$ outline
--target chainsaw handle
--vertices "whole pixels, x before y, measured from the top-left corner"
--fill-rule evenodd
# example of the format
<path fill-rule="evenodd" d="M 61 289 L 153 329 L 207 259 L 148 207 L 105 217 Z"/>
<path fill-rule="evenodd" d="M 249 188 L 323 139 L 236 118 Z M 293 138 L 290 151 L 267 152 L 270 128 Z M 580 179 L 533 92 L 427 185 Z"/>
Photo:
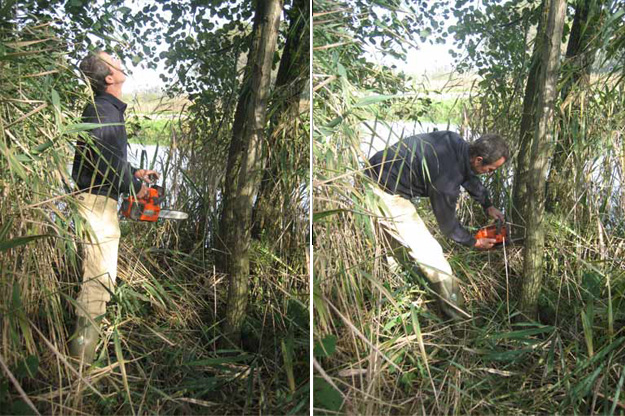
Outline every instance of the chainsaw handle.
<path fill-rule="evenodd" d="M 496 243 L 496 239 L 492 238 L 482 237 L 484 238 L 477 238 L 474 247 L 481 250 L 487 250 L 492 248 Z"/>

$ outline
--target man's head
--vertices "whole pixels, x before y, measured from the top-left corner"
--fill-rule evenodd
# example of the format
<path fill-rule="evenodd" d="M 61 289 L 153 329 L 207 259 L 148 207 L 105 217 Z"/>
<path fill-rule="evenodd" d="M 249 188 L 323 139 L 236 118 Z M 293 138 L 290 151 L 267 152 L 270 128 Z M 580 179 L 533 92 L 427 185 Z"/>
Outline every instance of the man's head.
<path fill-rule="evenodd" d="M 507 144 L 498 134 L 486 134 L 474 142 L 470 143 L 469 148 L 469 157 L 472 170 L 477 174 L 487 174 L 496 170 L 508 160 L 509 156 L 509 149 Z"/>
<path fill-rule="evenodd" d="M 93 51 L 80 63 L 80 69 L 88 79 L 92 90 L 97 94 L 107 92 L 112 88 L 121 91 L 121 85 L 126 81 L 126 75 L 121 67 L 121 62 L 107 53 L 102 51 Z"/>

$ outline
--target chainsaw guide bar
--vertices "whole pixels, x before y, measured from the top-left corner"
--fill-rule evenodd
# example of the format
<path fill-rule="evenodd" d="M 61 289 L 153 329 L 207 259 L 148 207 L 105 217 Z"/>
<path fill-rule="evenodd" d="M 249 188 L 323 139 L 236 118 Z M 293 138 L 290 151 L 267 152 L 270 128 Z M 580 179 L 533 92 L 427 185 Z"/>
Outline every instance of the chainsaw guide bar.
<path fill-rule="evenodd" d="M 136 195 L 130 195 L 123 199 L 120 211 L 124 217 L 134 220 L 151 222 L 155 222 L 159 219 L 164 219 L 183 220 L 188 218 L 188 214 L 180 211 L 162 210 L 160 206 L 165 201 L 165 193 L 163 187 L 157 185 L 153 185 L 148 188 L 147 195 L 142 198 L 137 198 Z"/>
<path fill-rule="evenodd" d="M 166 219 L 170 219 L 183 220 L 188 218 L 189 214 L 184 212 L 178 211 L 164 210 L 160 210 L 159 217 L 159 218 Z"/>

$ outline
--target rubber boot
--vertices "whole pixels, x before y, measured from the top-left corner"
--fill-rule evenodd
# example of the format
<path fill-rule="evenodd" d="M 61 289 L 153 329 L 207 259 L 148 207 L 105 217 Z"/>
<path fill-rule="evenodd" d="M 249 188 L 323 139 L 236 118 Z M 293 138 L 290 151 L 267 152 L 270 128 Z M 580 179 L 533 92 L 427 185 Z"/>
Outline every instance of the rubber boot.
<path fill-rule="evenodd" d="M 76 323 L 76 328 L 70 344 L 70 352 L 71 356 L 85 364 L 89 365 L 94 362 L 96 346 L 99 340 L 99 325 L 92 320 L 85 317 L 79 316 Z"/>
<path fill-rule="evenodd" d="M 460 290 L 460 286 L 457 279 L 453 278 L 440 282 L 432 283 L 432 288 L 439 296 L 439 304 L 442 311 L 447 317 L 455 321 L 459 321 L 471 318 L 471 315 L 464 310 L 464 298 Z"/>

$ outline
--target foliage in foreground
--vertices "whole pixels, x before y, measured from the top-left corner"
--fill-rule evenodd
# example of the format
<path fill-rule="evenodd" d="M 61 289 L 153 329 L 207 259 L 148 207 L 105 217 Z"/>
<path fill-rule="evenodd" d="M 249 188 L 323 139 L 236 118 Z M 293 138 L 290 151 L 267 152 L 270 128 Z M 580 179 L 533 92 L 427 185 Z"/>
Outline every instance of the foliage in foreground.
<path fill-rule="evenodd" d="M 308 405 L 308 313 L 304 296 L 308 286 L 305 263 L 262 241 L 254 247 L 254 267 L 246 342 L 242 349 L 220 350 L 219 324 L 225 308 L 226 280 L 214 270 L 210 239 L 210 218 L 217 217 L 218 204 L 207 205 L 205 188 L 216 192 L 210 171 L 187 171 L 197 153 L 197 127 L 176 123 L 187 130 L 184 136 L 176 129 L 169 130 L 172 145 L 162 165 L 173 204 L 191 214 L 191 219 L 183 224 L 167 223 L 148 224 L 123 222 L 119 262 L 119 282 L 105 319 L 97 365 L 89 372 L 78 372 L 67 356 L 67 342 L 73 328 L 73 302 L 80 284 L 80 252 L 75 230 L 81 223 L 71 202 L 68 169 L 77 132 L 85 129 L 79 124 L 79 114 L 88 97 L 84 84 L 78 82 L 66 55 L 67 45 L 57 39 L 47 24 L 2 33 L 2 55 L 0 77 L 0 194 L 0 330 L 0 413 L 91 414 L 181 413 L 186 414 L 305 413 Z"/>
<path fill-rule="evenodd" d="M 395 97 L 382 87 L 363 93 L 363 80 L 386 76 L 345 59 L 358 47 L 356 43 L 337 44 L 331 35 L 344 41 L 352 35 L 343 28 L 351 27 L 338 9 L 327 6 L 314 26 L 320 33 L 313 71 L 317 75 L 314 102 L 314 271 L 314 408 L 318 414 L 352 413 L 361 414 L 458 414 L 481 413 L 510 414 L 539 413 L 624 414 L 625 350 L 625 271 L 622 261 L 625 239 L 622 216 L 621 138 L 624 115 L 622 87 L 607 75 L 574 93 L 579 97 L 592 97 L 579 108 L 572 99 L 563 106 L 556 137 L 572 138 L 573 146 L 559 151 L 566 162 L 549 187 L 556 197 L 546 217 L 547 224 L 545 285 L 540 299 L 540 322 L 528 322 L 518 313 L 517 302 L 522 273 L 522 245 L 486 252 L 477 252 L 449 244 L 438 234 L 455 272 L 464 283 L 463 290 L 475 319 L 460 325 L 442 322 L 426 282 L 417 274 L 391 268 L 385 259 L 390 252 L 371 210 L 371 185 L 361 172 L 365 158 L 365 143 L 382 130 L 388 115 L 379 113 L 376 103 L 392 103 Z M 495 130 L 517 145 L 520 100 L 505 101 L 490 90 L 472 91 L 459 131 L 470 137 Z M 496 205 L 508 207 L 513 164 L 488 180 Z M 466 196 L 459 205 L 461 221 L 474 229 L 488 221 Z M 425 200 L 418 206 L 430 230 L 438 230 Z M 509 79 L 508 92 L 519 77 Z M 376 140 L 393 140 L 391 133 Z"/>

